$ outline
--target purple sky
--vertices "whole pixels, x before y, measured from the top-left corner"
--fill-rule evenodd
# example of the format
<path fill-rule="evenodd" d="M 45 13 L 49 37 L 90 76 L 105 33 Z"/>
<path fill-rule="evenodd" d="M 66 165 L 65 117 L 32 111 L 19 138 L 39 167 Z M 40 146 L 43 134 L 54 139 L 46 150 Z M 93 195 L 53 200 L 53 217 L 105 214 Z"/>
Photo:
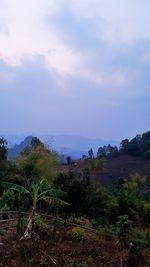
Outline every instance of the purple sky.
<path fill-rule="evenodd" d="M 150 0 L 144 0 L 62 0 L 0 0 L 0 118 L 1 124 L 0 133 L 24 133 L 28 132 L 58 134 L 68 134 L 119 140 L 127 137 L 131 138 L 137 134 L 150 130 L 150 27 Z"/>

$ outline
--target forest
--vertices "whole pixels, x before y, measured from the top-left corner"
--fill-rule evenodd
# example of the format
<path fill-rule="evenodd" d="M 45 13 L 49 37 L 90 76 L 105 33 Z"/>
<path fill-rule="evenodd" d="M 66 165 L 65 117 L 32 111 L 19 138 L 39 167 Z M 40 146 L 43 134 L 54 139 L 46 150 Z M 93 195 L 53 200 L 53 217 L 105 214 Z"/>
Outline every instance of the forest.
<path fill-rule="evenodd" d="M 8 160 L 8 149 L 7 142 L 4 138 L 0 138 L 0 266 L 4 267 L 11 266 L 42 266 L 92 267 L 100 266 L 117 267 L 150 266 L 150 174 L 147 167 L 143 172 L 142 165 L 150 166 L 150 132 L 137 136 L 131 140 L 126 139 L 120 142 L 120 147 L 108 145 L 109 146 L 100 147 L 95 155 L 92 148 L 80 160 L 72 160 L 69 156 L 65 161 L 63 156 L 52 150 L 44 144 L 36 137 L 32 138 L 31 144 L 23 150 L 15 160 Z M 106 182 L 110 162 L 114 162 L 121 159 L 123 166 L 125 157 L 129 161 L 125 171 L 121 173 L 117 172 Z M 138 163 L 133 170 L 131 164 L 132 157 Z M 115 169 L 119 166 L 112 163 Z"/>

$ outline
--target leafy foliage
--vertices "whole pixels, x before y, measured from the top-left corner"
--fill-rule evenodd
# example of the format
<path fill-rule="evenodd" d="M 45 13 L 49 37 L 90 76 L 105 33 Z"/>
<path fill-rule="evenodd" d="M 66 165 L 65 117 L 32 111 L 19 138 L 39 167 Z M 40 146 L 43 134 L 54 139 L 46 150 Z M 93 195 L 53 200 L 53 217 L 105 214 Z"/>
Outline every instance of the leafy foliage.
<path fill-rule="evenodd" d="M 14 192 L 8 189 L 8 190 L 3 191 L 3 193 L 1 197 L 0 198 L 0 208 L 1 208 L 6 204 L 12 209 L 14 206 L 15 196 Z"/>
<path fill-rule="evenodd" d="M 2 217 L 4 220 L 9 218 L 10 214 L 10 208 L 6 203 L 1 209 L 1 210 L 3 213 L 2 212 Z"/>
<path fill-rule="evenodd" d="M 17 191 L 19 193 L 29 194 L 29 191 L 25 188 L 22 186 L 15 184 L 7 182 L 1 182 L 1 186 L 5 188 L 6 189 Z"/>
<path fill-rule="evenodd" d="M 122 153 L 126 153 L 133 156 L 140 156 L 145 158 L 149 160 L 150 158 L 150 132 L 146 132 L 141 135 L 137 135 L 136 137 L 129 141 L 128 139 L 123 140 L 121 143 L 121 151 Z"/>
<path fill-rule="evenodd" d="M 48 230 L 49 228 L 46 222 L 44 222 L 44 221 L 39 214 L 35 213 L 33 219 L 33 221 L 35 225 L 37 231 L 41 233 Z"/>
<path fill-rule="evenodd" d="M 1 138 L 0 139 L 0 163 L 2 161 L 6 161 L 7 159 L 8 148 L 7 147 L 7 142 L 3 137 Z"/>
<path fill-rule="evenodd" d="M 127 244 L 129 240 L 128 237 L 129 239 L 129 234 L 132 228 L 132 221 L 129 220 L 128 215 L 123 215 L 125 216 L 118 216 L 118 220 L 119 219 L 117 223 L 117 227 L 118 237 L 122 246 L 128 245 Z"/>
<path fill-rule="evenodd" d="M 79 227 L 74 227 L 72 230 L 72 237 L 77 240 L 82 240 L 84 236 L 84 232 L 85 233 L 83 228 Z"/>

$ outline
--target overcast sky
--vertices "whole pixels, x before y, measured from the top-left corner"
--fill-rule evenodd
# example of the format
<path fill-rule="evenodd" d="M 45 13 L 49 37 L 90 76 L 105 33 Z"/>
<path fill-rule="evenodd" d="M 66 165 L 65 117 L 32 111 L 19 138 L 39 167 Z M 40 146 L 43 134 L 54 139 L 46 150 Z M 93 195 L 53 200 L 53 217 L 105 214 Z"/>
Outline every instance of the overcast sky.
<path fill-rule="evenodd" d="M 150 0 L 144 0 L 17 0 L 0 0 L 0 133 L 24 133 L 28 132 L 58 134 L 69 134 L 118 140 L 128 137 L 133 137 L 137 134 L 150 130 L 150 9 Z"/>

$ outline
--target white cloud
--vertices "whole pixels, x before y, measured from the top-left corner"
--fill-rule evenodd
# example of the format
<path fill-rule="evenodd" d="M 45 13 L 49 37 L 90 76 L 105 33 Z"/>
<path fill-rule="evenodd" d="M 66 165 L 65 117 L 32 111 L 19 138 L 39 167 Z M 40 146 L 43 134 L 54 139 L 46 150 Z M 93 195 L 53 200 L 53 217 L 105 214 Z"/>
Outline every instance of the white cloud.
<path fill-rule="evenodd" d="M 52 16 L 60 12 L 60 6 L 53 0 L 21 0 L 6 0 L 1 10 L 1 2 L 0 5 L 0 18 L 4 19 L 3 28 L 7 27 L 8 34 L 5 34 L 5 32 L 0 30 L 0 59 L 4 60 L 8 64 L 16 66 L 21 64 L 21 59 L 27 55 L 38 56 L 36 55 L 41 55 L 44 57 L 46 66 L 62 75 L 69 75 L 77 74 L 82 66 L 82 55 L 77 51 L 73 50 L 65 43 L 61 40 L 56 31 L 56 30 L 46 24 L 46 20 L 45 19 L 47 15 Z"/>
<path fill-rule="evenodd" d="M 95 21 L 97 28 L 94 30 L 98 40 L 102 38 L 109 43 L 112 42 L 116 44 L 120 44 L 120 42 L 131 42 L 138 38 L 142 38 L 150 36 L 150 32 L 149 28 L 150 18 L 148 12 L 148 1 L 144 0 L 142 1 L 132 0 L 132 3 L 127 0 L 83 0 L 79 1 L 75 0 L 11 0 L 4 0 L 0 2 L 0 59 L 4 60 L 7 64 L 14 66 L 21 65 L 23 57 L 27 57 L 30 60 L 39 55 L 43 57 L 46 68 L 57 73 L 61 76 L 68 76 L 68 75 L 80 77 L 96 84 L 101 88 L 102 87 L 121 88 L 127 84 L 126 74 L 119 70 L 114 69 L 109 73 L 98 72 L 89 67 L 90 63 L 90 58 L 89 54 L 84 53 L 72 48 L 70 44 L 66 43 L 55 26 L 47 23 L 46 16 L 52 17 L 56 15 L 59 20 L 59 15 L 66 6 L 71 7 L 76 16 L 84 19 L 84 18 Z M 60 84 L 64 84 L 63 79 L 60 78 Z M 98 51 L 94 51 L 96 55 Z"/>
<path fill-rule="evenodd" d="M 96 21 L 99 30 L 97 30 L 97 36 L 109 42 L 111 41 L 114 43 L 122 42 L 125 43 L 132 42 L 137 39 L 142 38 L 150 38 L 150 30 L 149 26 L 150 22 L 150 18 L 149 14 L 150 4 L 149 0 L 142 0 L 144 1 L 136 0 L 84 0 L 80 1 L 72 0 L 68 2 L 76 14 L 79 16 L 94 20 Z M 65 4 L 68 0 L 64 0 Z"/>

